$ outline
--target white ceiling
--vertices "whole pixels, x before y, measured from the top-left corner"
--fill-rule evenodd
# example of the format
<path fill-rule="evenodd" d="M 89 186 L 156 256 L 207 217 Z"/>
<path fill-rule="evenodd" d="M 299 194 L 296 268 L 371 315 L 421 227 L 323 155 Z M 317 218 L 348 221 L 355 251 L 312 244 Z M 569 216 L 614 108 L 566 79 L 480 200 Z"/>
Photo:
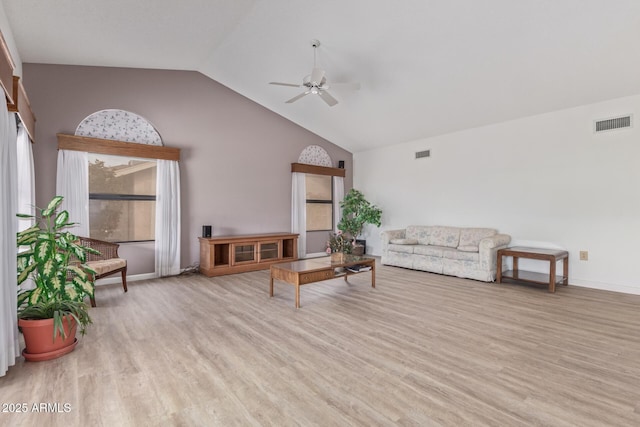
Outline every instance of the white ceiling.
<path fill-rule="evenodd" d="M 295 0 L 2 0 L 22 62 L 197 70 L 275 112 L 353 152 L 590 103 L 640 93 L 640 0 L 327 0 L 323 1 Z M 332 108 L 313 95 L 289 105 L 283 102 L 299 93 L 300 89 L 268 85 L 268 81 L 300 82 L 313 66 L 312 38 L 321 40 L 317 64 L 325 69 L 330 82 L 360 81 L 361 91 L 330 90 L 340 103 Z"/>

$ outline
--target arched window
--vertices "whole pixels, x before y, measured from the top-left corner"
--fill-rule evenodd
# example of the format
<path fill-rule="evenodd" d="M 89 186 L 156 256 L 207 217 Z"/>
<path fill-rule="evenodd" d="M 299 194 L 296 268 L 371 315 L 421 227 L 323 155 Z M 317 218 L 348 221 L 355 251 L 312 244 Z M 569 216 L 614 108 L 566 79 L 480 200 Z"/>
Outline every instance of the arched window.
<path fill-rule="evenodd" d="M 178 274 L 180 270 L 180 186 L 178 162 L 181 150 L 162 146 L 160 135 L 150 123 L 138 115 L 120 110 L 103 110 L 86 117 L 77 128 L 75 136 L 58 134 L 59 149 L 57 193 L 65 197 L 64 204 L 74 222 L 78 222 L 82 227 L 76 234 L 117 241 L 155 240 L 155 253 L 156 273 L 160 276 Z"/>

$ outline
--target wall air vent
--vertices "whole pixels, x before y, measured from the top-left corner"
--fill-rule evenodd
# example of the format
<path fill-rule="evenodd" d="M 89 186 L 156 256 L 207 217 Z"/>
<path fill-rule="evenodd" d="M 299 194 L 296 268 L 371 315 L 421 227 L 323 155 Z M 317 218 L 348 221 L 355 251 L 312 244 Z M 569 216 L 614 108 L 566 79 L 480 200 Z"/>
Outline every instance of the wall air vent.
<path fill-rule="evenodd" d="M 415 159 L 430 157 L 430 150 L 423 150 L 425 151 L 420 151 L 415 153 Z"/>
<path fill-rule="evenodd" d="M 622 116 L 613 118 L 598 120 L 594 120 L 594 132 L 597 133 L 620 129 L 628 128 L 632 128 L 632 115 Z"/>

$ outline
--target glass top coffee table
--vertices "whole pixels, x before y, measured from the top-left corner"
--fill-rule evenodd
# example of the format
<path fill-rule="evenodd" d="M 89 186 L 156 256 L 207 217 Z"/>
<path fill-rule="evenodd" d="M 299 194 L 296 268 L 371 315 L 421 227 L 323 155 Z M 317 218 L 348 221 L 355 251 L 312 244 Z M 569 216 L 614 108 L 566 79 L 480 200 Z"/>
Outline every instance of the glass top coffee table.
<path fill-rule="evenodd" d="M 375 258 L 345 254 L 343 259 L 332 261 L 331 257 L 325 257 L 274 264 L 270 266 L 270 297 L 274 296 L 274 279 L 280 280 L 295 286 L 295 304 L 296 308 L 300 308 L 300 286 L 316 282 L 332 279 L 343 275 L 346 282 L 348 275 L 357 274 L 365 271 L 355 272 L 348 271 L 348 267 L 357 265 L 365 268 L 369 267 L 371 274 L 371 286 L 375 289 Z M 344 273 L 336 274 L 336 268 L 345 268 Z"/>

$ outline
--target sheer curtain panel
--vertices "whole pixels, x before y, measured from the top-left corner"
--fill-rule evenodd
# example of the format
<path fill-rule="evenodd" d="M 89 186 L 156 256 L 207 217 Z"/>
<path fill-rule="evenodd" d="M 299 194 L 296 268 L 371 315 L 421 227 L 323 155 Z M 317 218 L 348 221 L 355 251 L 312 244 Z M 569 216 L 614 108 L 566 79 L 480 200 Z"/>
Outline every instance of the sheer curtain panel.
<path fill-rule="evenodd" d="M 17 172 L 18 170 L 17 183 L 18 187 L 17 194 L 17 212 L 27 214 L 35 214 L 35 184 L 33 155 L 31 142 L 23 124 L 21 122 L 18 126 L 17 143 Z M 34 224 L 34 219 L 18 219 L 18 230 L 22 231 Z"/>
<path fill-rule="evenodd" d="M 155 252 L 155 272 L 160 277 L 180 274 L 180 240 L 181 236 L 180 189 L 179 162 L 170 160 L 157 160 L 156 198 Z"/>
<path fill-rule="evenodd" d="M 69 212 L 69 221 L 77 223 L 72 232 L 80 236 L 89 236 L 89 194 L 88 171 L 88 153 L 86 152 L 67 150 L 59 150 L 58 154 L 57 169 L 56 194 L 65 197 L 61 207 Z"/>
<path fill-rule="evenodd" d="M 338 230 L 338 224 L 342 217 L 342 211 L 340 205 L 344 198 L 344 177 L 333 176 L 333 204 L 334 226 L 334 231 L 337 232 Z"/>
<path fill-rule="evenodd" d="M 0 102 L 0 195 L 0 233 L 1 237 L 0 242 L 0 376 L 5 375 L 9 367 L 15 365 L 15 360 L 19 355 L 19 347 L 17 321 L 17 272 L 16 259 L 17 251 L 16 244 L 17 220 L 16 216 L 17 210 L 17 146 L 15 114 L 7 112 L 6 102 Z"/>
<path fill-rule="evenodd" d="M 306 202 L 306 177 L 305 173 L 294 172 L 292 175 L 292 210 L 291 214 L 292 226 L 292 233 L 298 233 L 298 258 L 302 259 L 306 257 Z"/>

